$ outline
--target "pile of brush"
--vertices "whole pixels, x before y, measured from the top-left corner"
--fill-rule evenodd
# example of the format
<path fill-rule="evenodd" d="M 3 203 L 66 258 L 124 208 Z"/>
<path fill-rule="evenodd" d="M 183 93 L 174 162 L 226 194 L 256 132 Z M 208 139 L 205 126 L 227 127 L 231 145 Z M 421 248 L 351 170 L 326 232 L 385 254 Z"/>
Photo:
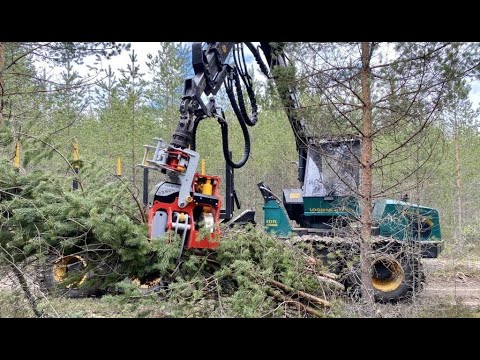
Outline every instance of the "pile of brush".
<path fill-rule="evenodd" d="M 89 295 L 115 292 L 134 299 L 139 296 L 155 296 L 169 304 L 172 316 L 238 317 L 327 316 L 332 300 L 343 287 L 333 274 L 327 272 L 318 261 L 297 245 L 293 246 L 271 236 L 258 228 L 224 229 L 218 250 L 207 252 L 185 251 L 181 260 L 177 262 L 180 244 L 176 236 L 150 242 L 143 209 L 126 185 L 115 181 L 106 181 L 94 167 L 82 169 L 83 183 L 79 190 L 71 191 L 71 179 L 41 172 L 20 175 L 7 164 L 2 164 L 0 169 L 1 211 L 0 236 L 1 265 L 21 269 L 24 264 L 35 262 L 39 268 L 38 274 L 53 274 L 56 259 L 69 256 L 81 260 L 82 264 L 70 273 L 62 272 L 57 262 L 57 276 L 67 276 L 55 288 L 62 294 L 78 288 L 77 294 Z"/>

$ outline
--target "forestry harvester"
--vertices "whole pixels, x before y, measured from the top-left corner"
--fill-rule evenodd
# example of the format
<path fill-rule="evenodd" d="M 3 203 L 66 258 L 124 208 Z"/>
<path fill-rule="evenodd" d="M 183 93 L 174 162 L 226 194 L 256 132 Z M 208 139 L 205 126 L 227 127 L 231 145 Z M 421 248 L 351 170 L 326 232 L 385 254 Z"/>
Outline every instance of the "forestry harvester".
<path fill-rule="evenodd" d="M 305 121 L 297 114 L 300 106 L 294 85 L 281 78 L 283 72 L 270 72 L 276 68 L 286 68 L 288 64 L 281 43 L 260 42 L 258 49 L 251 43 L 217 42 L 199 43 L 192 44 L 192 64 L 195 75 L 186 79 L 180 107 L 180 118 L 170 143 L 157 138 L 154 146 L 146 145 L 143 163 L 148 178 L 148 169 L 158 170 L 167 175 L 167 179 L 155 185 L 145 201 L 148 205 L 148 219 L 151 239 L 156 239 L 170 231 L 177 233 L 182 239 L 181 250 L 195 248 L 216 248 L 221 240 L 219 224 L 255 223 L 255 210 L 246 210 L 234 217 L 234 203 L 241 208 L 234 189 L 234 170 L 246 164 L 250 151 L 249 127 L 257 122 L 257 107 L 251 77 L 248 73 L 242 46 L 248 47 L 265 76 L 273 77 L 295 137 L 298 156 L 298 188 L 284 189 L 280 200 L 263 181 L 258 186 L 264 199 L 263 214 L 265 229 L 283 241 L 311 243 L 318 256 L 335 271 L 344 275 L 345 282 L 351 290 L 359 287 L 359 274 L 360 233 L 358 223 L 361 211 L 358 199 L 360 140 L 356 137 L 319 139 L 312 136 Z M 441 233 L 438 213 L 435 209 L 399 200 L 379 199 L 372 204 L 373 221 L 370 258 L 372 266 L 371 282 L 377 301 L 397 300 L 410 297 L 422 288 L 423 276 L 420 258 L 436 258 L 442 249 Z M 210 117 L 216 118 L 221 127 L 226 170 L 225 179 L 226 183 L 225 208 L 220 193 L 220 177 L 197 171 L 200 155 L 196 151 L 196 132 L 199 122 Z M 223 110 L 216 105 L 215 96 L 223 84 L 241 128 L 245 142 L 244 154 L 240 162 L 233 162 L 228 143 L 228 124 Z M 241 81 L 246 89 L 252 112 L 248 113 L 244 102 Z M 229 64 L 227 60 L 232 52 L 234 63 Z"/>

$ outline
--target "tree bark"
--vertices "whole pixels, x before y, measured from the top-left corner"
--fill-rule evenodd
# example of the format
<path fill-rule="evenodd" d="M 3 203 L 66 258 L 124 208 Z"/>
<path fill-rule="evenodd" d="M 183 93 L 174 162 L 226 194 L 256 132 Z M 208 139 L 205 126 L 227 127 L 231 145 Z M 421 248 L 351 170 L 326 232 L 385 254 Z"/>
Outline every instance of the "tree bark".
<path fill-rule="evenodd" d="M 274 280 L 268 279 L 266 280 L 272 285 L 286 292 L 292 293 L 310 301 L 315 302 L 325 307 L 330 307 L 331 305 L 329 301 L 319 298 L 315 296 L 296 289 L 286 285 Z"/>
<path fill-rule="evenodd" d="M 3 118 L 4 98 L 4 83 L 3 79 L 4 59 L 4 54 L 5 44 L 4 42 L 0 42 L 0 128 L 3 124 Z"/>
<path fill-rule="evenodd" d="M 461 177 L 460 152 L 460 148 L 458 128 L 457 116 L 455 112 L 454 127 L 454 136 L 455 158 L 455 168 L 456 186 L 457 208 L 457 217 L 456 236 L 456 240 L 463 241 L 463 211 L 462 190 Z"/>
<path fill-rule="evenodd" d="M 136 184 L 136 175 L 135 154 L 135 105 L 135 98 L 133 99 L 132 110 L 132 149 L 131 153 L 132 159 L 132 181 L 135 186 Z M 135 93 L 133 96 L 135 97 Z"/>
<path fill-rule="evenodd" d="M 136 175 L 135 152 L 136 145 L 135 138 L 135 113 L 136 101 L 135 82 L 136 74 L 134 68 L 135 70 L 135 51 L 133 51 L 132 54 L 132 71 L 133 73 L 131 75 L 132 79 L 131 83 L 132 89 L 132 149 L 131 153 L 132 159 L 132 181 L 135 186 L 136 184 Z"/>
<path fill-rule="evenodd" d="M 361 93 L 363 105 L 362 126 L 361 173 L 360 185 L 361 229 L 360 255 L 361 267 L 360 266 L 362 284 L 361 289 L 362 297 L 365 301 L 367 305 L 367 311 L 373 313 L 374 304 L 372 284 L 371 285 L 372 271 L 371 262 L 369 256 L 371 249 L 372 205 L 372 120 L 371 85 L 371 70 L 370 66 L 371 50 L 371 44 L 364 41 L 361 45 L 362 68 L 361 70 Z"/>
<path fill-rule="evenodd" d="M 267 293 L 288 305 L 295 307 L 297 310 L 302 311 L 302 310 L 313 316 L 321 318 L 326 317 L 326 315 L 321 312 L 316 310 L 313 308 L 291 299 L 277 291 L 269 290 L 267 290 Z"/>

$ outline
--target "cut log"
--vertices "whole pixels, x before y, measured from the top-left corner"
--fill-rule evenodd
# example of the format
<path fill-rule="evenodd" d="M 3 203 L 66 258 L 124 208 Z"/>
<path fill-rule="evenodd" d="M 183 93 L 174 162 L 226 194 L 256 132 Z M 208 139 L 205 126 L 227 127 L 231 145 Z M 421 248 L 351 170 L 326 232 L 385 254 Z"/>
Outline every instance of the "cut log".
<path fill-rule="evenodd" d="M 332 285 L 336 288 L 341 291 L 345 291 L 345 286 L 339 282 L 323 276 L 317 275 L 317 279 L 321 282 L 323 282 Z"/>
<path fill-rule="evenodd" d="M 268 294 L 285 303 L 290 306 L 294 307 L 298 310 L 303 310 L 309 314 L 318 317 L 322 318 L 325 317 L 325 314 L 313 308 L 291 299 L 277 291 L 274 291 L 270 289 L 266 291 Z"/>
<path fill-rule="evenodd" d="M 305 292 L 298 290 L 274 280 L 272 280 L 268 279 L 267 281 L 272 285 L 286 292 L 292 293 L 297 295 L 303 298 L 319 304 L 325 307 L 330 307 L 331 305 L 329 301 L 320 298 Z"/>

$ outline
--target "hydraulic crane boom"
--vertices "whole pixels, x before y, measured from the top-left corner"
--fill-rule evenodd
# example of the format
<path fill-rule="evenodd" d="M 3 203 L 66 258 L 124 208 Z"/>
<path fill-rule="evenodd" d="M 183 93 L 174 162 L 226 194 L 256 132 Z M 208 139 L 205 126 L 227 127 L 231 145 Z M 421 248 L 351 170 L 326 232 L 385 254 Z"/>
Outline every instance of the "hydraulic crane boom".
<path fill-rule="evenodd" d="M 286 81 L 274 76 L 274 80 L 277 84 L 277 90 L 281 99 L 293 132 L 295 136 L 296 146 L 298 154 L 298 179 L 302 187 L 305 177 L 305 168 L 308 146 L 310 143 L 309 133 L 307 125 L 298 113 L 298 111 L 301 107 L 294 84 L 290 83 L 286 84 L 281 83 Z M 274 48 L 271 43 L 265 42 L 260 42 L 261 47 L 267 61 L 270 65 L 271 69 L 288 67 L 286 56 L 283 50 L 284 44 L 278 42 Z"/>
<path fill-rule="evenodd" d="M 148 198 L 150 234 L 152 238 L 160 236 L 171 230 L 180 235 L 182 239 L 182 246 L 206 248 L 215 247 L 219 244 L 214 239 L 220 234 L 219 227 L 222 199 L 219 194 L 220 178 L 197 173 L 199 155 L 196 151 L 196 132 L 198 125 L 203 119 L 212 117 L 217 119 L 221 127 L 224 158 L 227 165 L 227 204 L 232 207 L 224 211 L 222 218 L 228 220 L 232 215 L 234 201 L 240 207 L 233 188 L 233 169 L 242 167 L 248 160 L 250 152 L 250 139 L 248 127 L 256 124 L 258 117 L 257 107 L 252 78 L 248 72 L 242 43 L 226 42 L 214 42 L 200 43 L 192 43 L 192 64 L 194 76 L 185 80 L 184 89 L 179 111 L 181 116 L 169 144 L 158 138 L 156 147 L 147 145 L 142 166 L 158 170 L 168 175 L 169 180 L 157 184 L 151 192 Z M 268 67 L 264 62 L 258 49 L 251 43 L 245 43 L 253 55 L 261 70 L 268 77 L 273 77 L 276 83 L 290 123 L 295 135 L 299 157 L 298 169 L 299 173 L 298 179 L 303 185 L 308 144 L 307 132 L 304 121 L 298 117 L 299 102 L 293 85 L 285 82 L 270 71 L 278 67 L 288 67 L 287 59 L 283 51 L 283 44 L 272 44 L 263 41 L 259 47 L 264 54 Z M 243 156 L 238 162 L 234 162 L 228 145 L 228 126 L 223 109 L 219 108 L 215 102 L 215 96 L 224 85 L 233 110 L 241 127 L 245 144 Z M 210 230 L 210 237 L 196 239 L 202 226 Z M 252 112 L 248 113 L 242 90 L 246 90 Z M 230 65 L 227 60 L 232 52 L 234 64 Z M 154 150 L 153 158 L 148 159 L 148 150 Z M 201 97 L 205 95 L 210 97 L 207 102 Z"/>
<path fill-rule="evenodd" d="M 195 121 L 199 121 L 204 118 L 213 116 L 216 113 L 212 103 L 205 104 L 201 98 L 202 94 L 211 95 L 215 95 L 218 91 L 231 68 L 225 61 L 235 43 L 219 42 L 207 43 L 207 47 L 203 50 L 202 43 L 196 42 L 192 44 L 192 66 L 195 73 L 194 77 L 186 79 L 180 109 L 180 118 L 177 128 L 172 137 L 171 144 L 178 147 L 187 148 L 192 142 Z"/>
<path fill-rule="evenodd" d="M 219 119 L 222 129 L 222 137 L 224 141 L 224 156 L 231 167 L 238 168 L 243 166 L 248 158 L 250 147 L 250 142 L 246 125 L 253 126 L 257 120 L 257 107 L 250 76 L 246 70 L 246 65 L 242 70 L 242 64 L 240 59 L 235 58 L 236 66 L 231 66 L 225 62 L 232 50 L 243 53 L 243 49 L 237 44 L 230 42 L 212 42 L 210 43 L 192 43 L 192 64 L 195 74 L 192 78 L 186 79 L 180 110 L 180 119 L 172 138 L 171 144 L 177 147 L 185 148 L 190 147 L 195 149 L 195 137 L 196 127 L 201 120 L 207 117 L 219 117 L 213 97 L 206 105 L 201 98 L 202 94 L 209 95 L 216 95 L 224 81 L 231 104 L 243 130 L 246 144 L 243 159 L 238 163 L 233 163 L 228 152 L 227 138 L 224 134 L 228 132 L 224 119 Z M 295 87 L 291 84 L 282 84 L 277 87 L 295 137 L 299 156 L 298 169 L 298 179 L 303 185 L 305 170 L 306 152 L 309 144 L 308 133 L 305 122 L 298 116 L 299 103 Z M 260 46 L 269 66 L 265 65 L 257 49 L 252 43 L 245 43 L 254 56 L 261 70 L 267 77 L 271 76 L 271 69 L 288 67 L 287 59 L 283 50 L 284 44 L 280 43 L 273 44 L 261 41 Z M 245 108 L 239 77 L 244 81 L 252 107 L 252 114 L 250 118 Z M 233 85 L 235 85 L 237 94 L 237 100 L 233 92 Z M 283 81 L 274 76 L 277 85 Z"/>

